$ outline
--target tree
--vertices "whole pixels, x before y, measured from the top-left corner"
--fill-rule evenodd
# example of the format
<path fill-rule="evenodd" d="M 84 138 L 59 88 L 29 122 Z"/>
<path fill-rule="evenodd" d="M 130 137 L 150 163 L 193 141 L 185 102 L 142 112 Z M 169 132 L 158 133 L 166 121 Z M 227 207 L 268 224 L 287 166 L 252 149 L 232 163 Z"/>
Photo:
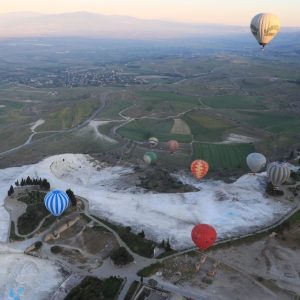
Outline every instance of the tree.
<path fill-rule="evenodd" d="M 9 191 L 8 192 L 8 196 L 10 196 L 14 193 L 14 189 L 12 185 L 11 184 Z"/>
<path fill-rule="evenodd" d="M 25 186 L 25 181 L 22 177 L 21 182 L 21 186 Z"/>
<path fill-rule="evenodd" d="M 32 185 L 32 181 L 30 177 L 28 176 L 26 180 L 26 184 L 27 186 Z"/>
<path fill-rule="evenodd" d="M 124 247 L 119 247 L 119 248 L 112 252 L 110 256 L 115 265 L 122 266 L 127 264 L 133 261 L 134 260 L 133 258 Z"/>
<path fill-rule="evenodd" d="M 145 238 L 145 234 L 143 230 L 139 233 L 138 232 L 138 236 L 142 238 Z"/>
<path fill-rule="evenodd" d="M 71 189 L 67 189 L 69 190 L 66 190 L 66 194 L 67 194 L 71 202 L 72 207 L 73 206 L 76 206 L 77 202 L 76 198 L 72 190 Z"/>
<path fill-rule="evenodd" d="M 20 185 L 18 179 L 15 183 L 16 186 L 19 186 Z"/>
<path fill-rule="evenodd" d="M 50 183 L 45 179 L 43 179 L 40 186 L 41 188 L 42 189 L 47 191 L 50 190 Z"/>
<path fill-rule="evenodd" d="M 165 248 L 165 241 L 164 238 L 160 244 L 160 247 L 163 248 Z"/>
<path fill-rule="evenodd" d="M 170 251 L 171 249 L 170 243 L 169 242 L 169 238 L 167 241 L 166 247 L 166 251 Z"/>

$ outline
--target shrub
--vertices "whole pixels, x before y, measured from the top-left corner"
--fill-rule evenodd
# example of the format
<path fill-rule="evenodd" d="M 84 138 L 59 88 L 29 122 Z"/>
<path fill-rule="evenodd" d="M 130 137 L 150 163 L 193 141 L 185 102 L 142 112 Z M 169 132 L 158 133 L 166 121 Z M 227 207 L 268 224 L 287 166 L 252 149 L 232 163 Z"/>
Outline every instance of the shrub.
<path fill-rule="evenodd" d="M 122 266 L 127 264 L 133 261 L 134 259 L 128 252 L 124 247 L 119 247 L 119 248 L 112 252 L 110 256 L 115 265 Z"/>

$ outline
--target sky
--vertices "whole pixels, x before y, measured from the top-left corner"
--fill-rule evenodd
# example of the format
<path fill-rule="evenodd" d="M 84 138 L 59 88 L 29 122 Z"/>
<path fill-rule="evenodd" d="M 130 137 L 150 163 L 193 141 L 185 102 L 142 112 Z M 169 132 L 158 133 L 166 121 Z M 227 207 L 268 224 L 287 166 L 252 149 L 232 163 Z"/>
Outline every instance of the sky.
<path fill-rule="evenodd" d="M 48 13 L 58 13 L 80 11 L 86 11 L 111 15 L 123 15 L 146 19 L 174 20 L 174 21 L 198 23 L 208 23 L 242 25 L 248 25 L 251 18 L 256 14 L 262 12 L 269 12 L 279 16 L 283 26 L 300 26 L 300 0 L 217 0 L 0 0 L 0 13 L 26 11 Z"/>

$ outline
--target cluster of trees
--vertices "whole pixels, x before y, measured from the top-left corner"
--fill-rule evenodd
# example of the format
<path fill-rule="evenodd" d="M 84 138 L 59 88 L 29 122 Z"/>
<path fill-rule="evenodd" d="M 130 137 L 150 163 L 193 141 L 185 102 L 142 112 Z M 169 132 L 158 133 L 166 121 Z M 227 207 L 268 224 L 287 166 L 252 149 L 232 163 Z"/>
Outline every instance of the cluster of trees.
<path fill-rule="evenodd" d="M 50 190 L 50 183 L 46 180 L 48 179 L 44 179 L 38 178 L 40 179 L 35 178 L 31 179 L 29 176 L 25 179 L 22 178 L 20 183 L 18 180 L 15 183 L 16 186 L 32 186 L 32 185 L 36 186 L 40 186 L 41 189 L 46 191 Z"/>
<path fill-rule="evenodd" d="M 8 191 L 8 196 L 10 196 L 14 193 L 14 189 L 12 185 L 11 185 L 9 190 Z"/>
<path fill-rule="evenodd" d="M 273 196 L 280 196 L 284 195 L 284 192 L 278 189 L 270 182 L 268 182 L 266 187 L 266 191 L 268 195 Z"/>
<path fill-rule="evenodd" d="M 110 255 L 111 260 L 113 261 L 115 265 L 122 266 L 123 266 L 131 262 L 133 262 L 134 259 L 130 253 L 129 254 L 125 247 L 119 247 L 119 248 L 113 251 Z"/>
<path fill-rule="evenodd" d="M 66 190 L 66 194 L 67 194 L 70 200 L 72 206 L 76 206 L 77 202 L 76 198 L 72 190 L 71 189 L 67 189 L 69 190 Z"/>
<path fill-rule="evenodd" d="M 123 279 L 113 276 L 112 276 L 104 280 L 101 280 L 95 277 L 88 276 L 84 278 L 80 284 L 76 287 L 72 289 L 70 293 L 65 297 L 65 300 L 83 300 L 87 299 L 92 300 L 111 300 L 115 298 L 120 289 L 122 285 Z"/>
<path fill-rule="evenodd" d="M 159 248 L 163 248 L 167 251 L 171 251 L 172 250 L 171 246 L 169 242 L 169 238 L 166 243 L 164 239 L 163 239 L 159 246 L 161 247 Z"/>

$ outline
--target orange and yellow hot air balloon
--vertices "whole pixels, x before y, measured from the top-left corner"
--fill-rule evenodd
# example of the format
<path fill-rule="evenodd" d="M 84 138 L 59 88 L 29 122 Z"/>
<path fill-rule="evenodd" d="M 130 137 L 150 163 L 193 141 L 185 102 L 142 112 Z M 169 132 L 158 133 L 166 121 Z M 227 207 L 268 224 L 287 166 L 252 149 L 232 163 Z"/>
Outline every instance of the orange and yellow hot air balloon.
<path fill-rule="evenodd" d="M 196 160 L 192 162 L 191 167 L 191 171 L 195 178 L 200 179 L 202 179 L 207 173 L 209 169 L 209 166 L 207 162 L 203 160 Z"/>

